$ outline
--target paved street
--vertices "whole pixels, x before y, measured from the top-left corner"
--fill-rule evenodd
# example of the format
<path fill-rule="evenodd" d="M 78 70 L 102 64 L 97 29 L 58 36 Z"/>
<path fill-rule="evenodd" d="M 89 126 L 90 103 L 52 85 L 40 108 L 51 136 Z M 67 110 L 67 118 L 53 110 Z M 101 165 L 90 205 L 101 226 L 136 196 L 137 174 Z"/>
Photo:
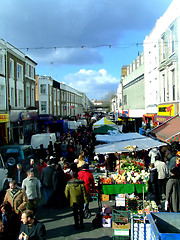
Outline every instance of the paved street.
<path fill-rule="evenodd" d="M 96 229 L 93 229 L 92 221 L 95 217 L 95 216 L 98 211 L 98 207 L 97 202 L 91 202 L 90 205 L 91 213 L 92 215 L 90 219 L 85 219 L 84 222 L 85 227 L 81 230 L 78 230 L 74 228 L 74 221 L 73 217 L 72 210 L 70 207 L 66 207 L 62 209 L 45 208 L 44 206 L 40 206 L 37 213 L 37 218 L 45 224 L 47 232 L 47 239 L 57 240 L 64 239 L 70 240 L 73 239 L 82 239 L 80 240 L 87 239 L 94 239 L 105 240 L 112 239 L 113 231 L 111 228 L 104 228 L 104 227 Z"/>

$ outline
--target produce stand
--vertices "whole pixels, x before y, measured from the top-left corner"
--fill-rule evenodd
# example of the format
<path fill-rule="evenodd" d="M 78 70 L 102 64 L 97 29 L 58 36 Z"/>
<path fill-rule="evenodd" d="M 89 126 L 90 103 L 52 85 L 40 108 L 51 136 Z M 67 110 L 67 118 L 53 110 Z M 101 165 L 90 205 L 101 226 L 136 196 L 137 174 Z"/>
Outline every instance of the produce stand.
<path fill-rule="evenodd" d="M 128 184 L 102 184 L 102 193 L 107 194 L 115 194 L 126 193 L 131 194 L 136 192 L 139 193 L 143 193 L 143 189 L 144 189 L 144 193 L 148 192 L 147 191 L 147 189 L 146 184 L 130 184 L 126 183 Z"/>

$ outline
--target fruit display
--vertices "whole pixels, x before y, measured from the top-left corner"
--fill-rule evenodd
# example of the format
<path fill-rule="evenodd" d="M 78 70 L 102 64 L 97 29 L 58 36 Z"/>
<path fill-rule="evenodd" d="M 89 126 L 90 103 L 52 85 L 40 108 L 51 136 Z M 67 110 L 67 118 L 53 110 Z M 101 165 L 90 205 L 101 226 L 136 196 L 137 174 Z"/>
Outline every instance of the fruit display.
<path fill-rule="evenodd" d="M 113 178 L 109 177 L 100 176 L 100 183 L 105 184 L 112 184 L 112 179 Z"/>

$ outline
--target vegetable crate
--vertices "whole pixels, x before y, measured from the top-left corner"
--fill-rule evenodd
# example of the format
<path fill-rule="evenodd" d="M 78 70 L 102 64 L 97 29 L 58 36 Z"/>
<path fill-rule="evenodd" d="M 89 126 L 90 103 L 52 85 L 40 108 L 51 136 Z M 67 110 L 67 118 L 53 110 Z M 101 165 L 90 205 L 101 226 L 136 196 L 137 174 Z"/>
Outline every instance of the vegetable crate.
<path fill-rule="evenodd" d="M 113 209 L 112 214 L 112 221 L 118 223 L 122 224 L 126 224 L 130 222 L 130 211 L 124 211 Z"/>

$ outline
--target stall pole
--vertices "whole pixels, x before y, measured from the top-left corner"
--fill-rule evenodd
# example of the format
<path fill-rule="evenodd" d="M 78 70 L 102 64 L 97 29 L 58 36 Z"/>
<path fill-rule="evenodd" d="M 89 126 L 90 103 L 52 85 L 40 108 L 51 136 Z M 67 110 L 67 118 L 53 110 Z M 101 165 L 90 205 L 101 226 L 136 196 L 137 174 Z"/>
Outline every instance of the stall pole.
<path fill-rule="evenodd" d="M 144 152 L 143 157 L 143 169 L 144 171 L 145 161 L 145 149 L 142 151 Z"/>
<path fill-rule="evenodd" d="M 120 159 L 121 153 L 119 153 L 119 168 L 118 172 L 120 175 Z"/>

